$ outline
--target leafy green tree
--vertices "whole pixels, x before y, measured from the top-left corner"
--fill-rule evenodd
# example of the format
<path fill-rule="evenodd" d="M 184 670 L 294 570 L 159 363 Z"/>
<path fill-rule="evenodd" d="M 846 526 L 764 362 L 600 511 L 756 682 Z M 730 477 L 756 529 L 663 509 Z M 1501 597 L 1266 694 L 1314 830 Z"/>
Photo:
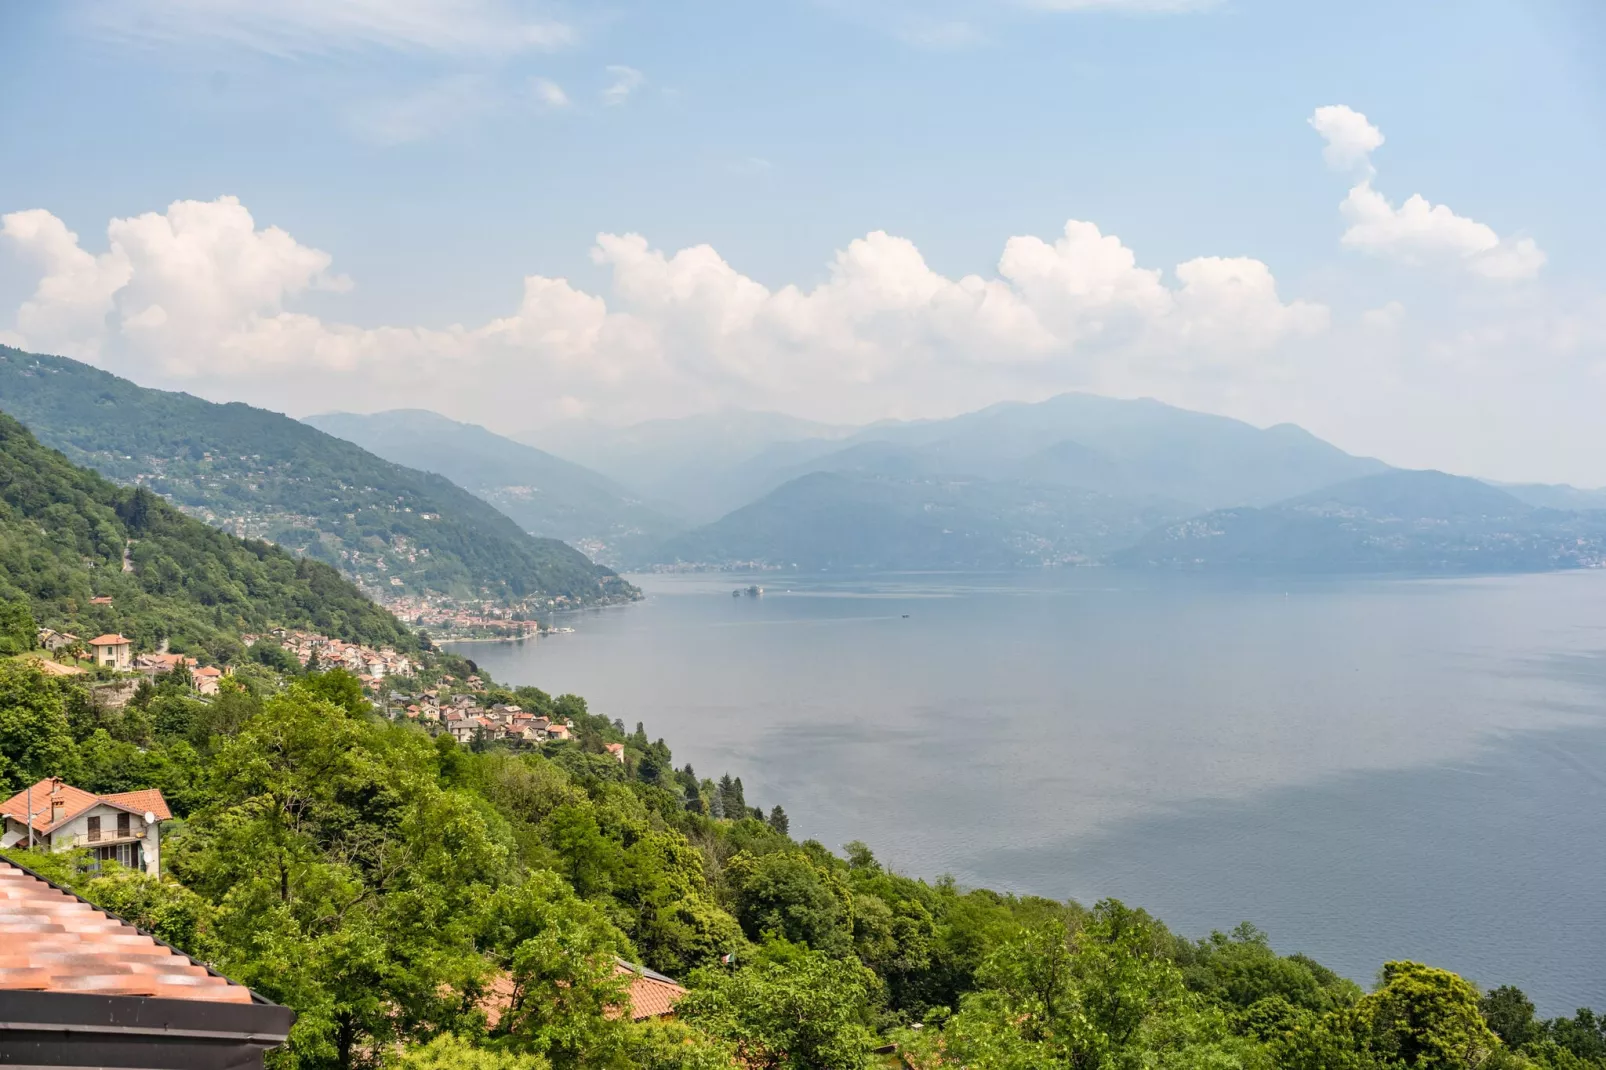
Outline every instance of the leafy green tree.
<path fill-rule="evenodd" d="M 784 947 L 779 953 L 734 970 L 717 967 L 704 968 L 691 975 L 691 990 L 676 1008 L 683 1020 L 734 1046 L 740 1064 L 760 1070 L 855 1070 L 866 1065 L 873 1040 L 867 1025 L 874 976 L 851 957 L 837 959 L 820 952 Z"/>
<path fill-rule="evenodd" d="M 1108 1066 L 1143 1065 L 1145 1060 L 1192 1060 L 1206 1066 L 1209 1058 L 1224 1066 L 1239 1065 L 1223 1018 L 1202 1014 L 1184 987 L 1180 970 L 1165 955 L 1163 934 L 1149 917 L 1110 899 L 1097 905 L 1080 929 L 1072 933 L 1061 919 L 1053 919 L 1023 930 L 996 950 L 977 973 L 978 990 L 962 997 L 960 1011 L 947 1021 L 939 1038 L 924 1039 L 928 1056 L 963 1066 L 1102 1068 Z"/>
<path fill-rule="evenodd" d="M 33 649 L 37 642 L 38 629 L 27 601 L 21 598 L 0 600 L 0 656 L 16 655 Z"/>
<path fill-rule="evenodd" d="M 1361 996 L 1359 988 L 1302 957 L 1281 957 L 1270 947 L 1267 935 L 1246 921 L 1227 936 L 1218 932 L 1183 950 L 1184 976 L 1190 988 L 1238 1008 L 1246 1008 L 1269 997 L 1278 996 L 1294 1006 L 1321 1013 L 1352 1003 Z"/>
<path fill-rule="evenodd" d="M 513 1048 L 539 1054 L 559 1070 L 593 1066 L 611 1066 L 620 1062 L 627 1040 L 628 1018 L 618 1012 L 628 1001 L 629 977 L 618 970 L 619 955 L 629 947 L 601 910 L 580 901 L 552 873 L 536 873 L 522 885 L 499 893 L 493 908 L 491 938 L 508 973 L 511 990 L 493 1033 Z"/>
<path fill-rule="evenodd" d="M 222 682 L 218 693 L 209 702 L 204 704 L 192 723 L 190 741 L 198 747 L 208 747 L 215 738 L 221 743 L 238 734 L 245 724 L 262 711 L 262 700 L 231 677 Z"/>
<path fill-rule="evenodd" d="M 1500 1047 L 1500 1041 L 1481 1016 L 1477 992 L 1470 983 L 1451 972 L 1408 961 L 1397 961 L 1384 964 L 1381 987 L 1358 1002 L 1356 1010 L 1370 1037 L 1370 1046 L 1381 1058 L 1424 1070 L 1462 1070 L 1479 1067 Z"/>
<path fill-rule="evenodd" d="M 205 899 L 174 881 L 165 881 L 140 872 L 109 864 L 103 867 L 103 874 L 89 880 L 77 890 L 93 903 L 203 961 L 211 961 L 218 951 L 211 934 L 213 907 Z"/>
<path fill-rule="evenodd" d="M 366 723 L 302 688 L 272 699 L 212 760 L 212 800 L 191 817 L 186 835 L 169 850 L 169 865 L 180 880 L 214 904 L 220 966 L 233 977 L 298 1010 L 290 1047 L 298 1066 L 348 1068 L 375 1060 L 393 1044 L 455 1022 L 464 1012 L 461 994 L 478 982 L 486 966 L 476 947 L 480 907 L 507 872 L 507 851 L 470 798 L 439 787 L 434 748 L 417 732 Z"/>
<path fill-rule="evenodd" d="M 1508 1046 L 1518 1048 L 1538 1038 L 1543 1030 L 1535 1014 L 1535 1006 L 1521 989 L 1509 985 L 1498 987 L 1484 994 L 1478 1001 L 1479 1011 L 1490 1028 Z"/>
<path fill-rule="evenodd" d="M 356 717 L 363 717 L 373 712 L 373 706 L 363 695 L 361 682 L 352 673 L 343 668 L 335 668 L 320 672 L 313 672 L 309 661 L 309 673 L 296 681 L 293 687 L 341 708 Z"/>
<path fill-rule="evenodd" d="M 423 1044 L 405 1048 L 385 1061 L 386 1070 L 547 1070 L 549 1063 L 538 1055 L 477 1046 L 455 1033 L 444 1033 Z"/>
<path fill-rule="evenodd" d="M 77 754 L 60 687 L 29 663 L 0 660 L 0 788 L 6 795 L 47 776 L 72 777 L 76 770 Z"/>
<path fill-rule="evenodd" d="M 591 806 L 572 804 L 556 809 L 544 823 L 545 834 L 558 860 L 559 869 L 583 899 L 610 893 L 623 874 L 626 863 L 623 849 L 619 843 L 604 833 Z"/>
<path fill-rule="evenodd" d="M 735 1064 L 735 1046 L 677 1021 L 649 1021 L 636 1026 L 627 1035 L 625 1057 L 627 1064 L 636 1070 L 730 1070 Z"/>
<path fill-rule="evenodd" d="M 837 876 L 801 851 L 778 851 L 756 858 L 741 852 L 727 863 L 727 877 L 737 888 L 735 912 L 745 934 L 754 941 L 775 936 L 825 952 L 842 953 L 851 949 L 853 919 L 851 893 Z"/>
<path fill-rule="evenodd" d="M 1561 1049 L 1582 1060 L 1587 1060 L 1606 1065 L 1606 1013 L 1598 1014 L 1587 1008 L 1580 1008 L 1572 1018 L 1556 1018 L 1547 1022 L 1545 1028 L 1547 1037 Z"/>

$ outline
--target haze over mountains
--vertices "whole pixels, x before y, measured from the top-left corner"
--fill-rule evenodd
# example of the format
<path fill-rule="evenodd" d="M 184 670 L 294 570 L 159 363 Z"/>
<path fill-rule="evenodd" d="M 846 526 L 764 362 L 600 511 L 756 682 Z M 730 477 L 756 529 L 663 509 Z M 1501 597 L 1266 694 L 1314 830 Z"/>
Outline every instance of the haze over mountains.
<path fill-rule="evenodd" d="M 1606 559 L 1606 493 L 1540 485 L 1505 488 L 1442 473 L 1399 471 L 1376 459 L 1352 456 L 1291 424 L 1262 428 L 1160 404 L 1069 393 L 1038 404 L 1002 404 L 947 420 L 881 424 L 852 431 L 806 425 L 803 437 L 788 439 L 786 423 L 751 417 L 741 426 L 744 449 L 717 450 L 710 420 L 699 419 L 685 436 L 709 461 L 704 484 L 684 504 L 718 501 L 718 494 L 754 496 L 727 514 L 663 543 L 653 561 L 802 568 L 1001 568 L 1109 562 L 1136 566 L 1286 572 L 1508 571 L 1589 566 Z M 677 441 L 673 428 L 661 422 L 644 432 L 632 428 L 607 450 L 587 446 L 622 478 L 660 466 Z M 678 457 L 673 470 L 686 473 L 693 466 Z"/>
<path fill-rule="evenodd" d="M 146 389 L 78 362 L 0 348 L 0 407 L 25 422 L 41 441 L 121 482 L 145 485 L 215 524 L 330 562 L 378 595 L 414 594 L 588 603 L 630 597 L 630 587 L 592 560 L 627 568 L 999 569 L 1081 564 L 1271 572 L 1525 571 L 1606 563 L 1606 492 L 1547 485 L 1501 487 L 1441 473 L 1408 472 L 1345 452 L 1290 424 L 1266 428 L 1157 403 L 1068 393 L 1037 404 L 1006 403 L 948 419 L 848 428 L 764 413 L 727 412 L 611 430 L 592 424 L 548 429 L 539 448 L 423 410 L 314 416 L 303 422 L 255 408 Z"/>
<path fill-rule="evenodd" d="M 536 448 L 503 437 L 475 425 L 458 422 L 425 410 L 393 410 L 369 415 L 335 413 L 306 417 L 303 422 L 398 464 L 443 476 L 490 503 L 533 535 L 562 540 L 607 563 L 647 555 L 662 539 L 684 527 L 604 475 Z"/>

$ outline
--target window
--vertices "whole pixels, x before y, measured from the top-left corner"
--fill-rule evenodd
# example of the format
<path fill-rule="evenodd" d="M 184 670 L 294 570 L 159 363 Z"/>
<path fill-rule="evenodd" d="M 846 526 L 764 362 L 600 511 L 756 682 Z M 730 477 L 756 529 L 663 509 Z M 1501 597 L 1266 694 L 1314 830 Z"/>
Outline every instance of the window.
<path fill-rule="evenodd" d="M 97 816 L 92 816 L 87 819 L 87 835 L 89 842 L 96 842 L 100 840 L 101 836 L 101 819 Z"/>
<path fill-rule="evenodd" d="M 120 837 L 126 837 L 130 835 L 130 815 L 126 813 L 119 813 L 117 816 L 117 835 Z"/>

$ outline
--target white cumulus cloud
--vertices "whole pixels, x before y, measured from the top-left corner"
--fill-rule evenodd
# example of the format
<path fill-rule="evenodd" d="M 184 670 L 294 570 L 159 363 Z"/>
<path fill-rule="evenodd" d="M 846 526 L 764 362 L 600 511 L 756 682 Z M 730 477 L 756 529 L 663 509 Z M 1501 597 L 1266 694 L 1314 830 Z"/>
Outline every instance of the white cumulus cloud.
<path fill-rule="evenodd" d="M 56 217 L 40 209 L 4 216 L 0 234 L 41 270 L 38 288 L 17 311 L 14 337 L 27 347 L 82 356 L 138 378 L 201 386 L 290 408 L 319 406 L 332 388 L 355 390 L 376 407 L 411 403 L 450 408 L 454 397 L 481 419 L 506 424 L 585 409 L 621 419 L 740 403 L 855 418 L 953 410 L 975 400 L 979 389 L 1061 389 L 1159 373 L 1186 378 L 1191 369 L 1258 374 L 1283 344 L 1322 333 L 1329 322 L 1325 306 L 1281 299 L 1269 267 L 1250 258 L 1196 258 L 1168 273 L 1140 266 L 1133 250 L 1091 224 L 1072 220 L 1052 242 L 1028 235 L 1007 240 L 996 273 L 951 277 L 932 269 L 912 241 L 877 230 L 836 252 L 821 283 L 772 288 L 746 276 L 707 244 L 665 253 L 638 235 L 599 234 L 591 256 L 611 277 L 609 295 L 587 293 L 562 279 L 530 275 L 517 308 L 480 326 L 363 328 L 324 320 L 291 307 L 298 293 L 346 288 L 350 281 L 330 273 L 331 257 L 274 227 L 259 227 L 238 200 L 225 197 L 110 222 L 105 253 L 88 252 Z"/>
<path fill-rule="evenodd" d="M 1396 206 L 1372 185 L 1370 152 L 1383 143 L 1383 134 L 1362 114 L 1342 105 L 1318 107 L 1308 121 L 1328 142 L 1323 154 L 1330 165 L 1346 170 L 1364 166 L 1368 175 L 1350 189 L 1339 209 L 1348 226 L 1340 241 L 1347 247 L 1414 265 L 1455 265 L 1478 277 L 1498 281 L 1514 281 L 1535 277 L 1547 258 L 1532 238 L 1503 238 L 1489 225 L 1457 214 L 1445 204 L 1434 204 L 1418 193 Z"/>
<path fill-rule="evenodd" d="M 1350 170 L 1361 167 L 1371 170 L 1370 154 L 1384 143 L 1385 139 L 1381 131 L 1361 113 L 1345 105 L 1319 106 L 1307 121 L 1326 142 L 1324 158 L 1329 165 L 1338 170 Z"/>

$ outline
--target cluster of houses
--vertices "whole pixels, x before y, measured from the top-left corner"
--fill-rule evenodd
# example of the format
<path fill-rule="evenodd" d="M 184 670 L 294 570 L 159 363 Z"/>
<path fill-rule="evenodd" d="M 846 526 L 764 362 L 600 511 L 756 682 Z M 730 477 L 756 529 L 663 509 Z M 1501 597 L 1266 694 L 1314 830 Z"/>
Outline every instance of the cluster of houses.
<path fill-rule="evenodd" d="M 435 635 L 494 636 L 504 638 L 520 638 L 540 634 L 543 630 L 538 621 L 531 619 L 521 619 L 535 608 L 535 602 L 511 606 L 489 601 L 473 604 L 462 604 L 433 601 L 424 597 L 408 597 L 389 600 L 386 605 L 399 619 L 418 627 L 428 628 Z M 567 596 L 560 595 L 553 598 L 539 600 L 540 609 L 565 608 L 572 604 Z"/>
<path fill-rule="evenodd" d="M 275 643 L 296 658 L 304 667 L 315 658 L 321 668 L 344 668 L 355 674 L 365 686 L 374 687 L 386 676 L 410 676 L 415 668 L 410 658 L 389 648 L 377 649 L 359 644 L 349 643 L 323 635 L 298 630 L 276 629 L 266 635 L 242 635 L 242 640 L 248 647 L 260 642 Z"/>
<path fill-rule="evenodd" d="M 120 672 L 139 672 L 153 678 L 173 671 L 182 664 L 189 671 L 193 688 L 202 695 L 217 694 L 221 679 L 228 674 L 228 670 L 199 663 L 197 659 L 180 654 L 162 651 L 151 653 L 133 654 L 133 640 L 118 633 L 108 633 L 86 641 L 71 633 L 45 628 L 39 630 L 37 637 L 39 645 L 52 654 L 80 649 L 87 650 L 94 665 Z M 59 671 L 80 672 L 75 666 L 62 666 Z M 41 667 L 53 667 L 54 663 L 44 662 Z"/>
<path fill-rule="evenodd" d="M 572 721 L 557 722 L 544 715 L 538 715 L 513 704 L 497 703 L 487 706 L 481 706 L 472 695 L 429 689 L 416 694 L 391 693 L 387 712 L 393 718 L 405 718 L 436 727 L 461 743 L 469 743 L 477 738 L 487 741 L 501 740 L 532 745 L 571 739 L 574 729 Z M 609 744 L 609 751 L 620 762 L 625 761 L 623 744 Z"/>

